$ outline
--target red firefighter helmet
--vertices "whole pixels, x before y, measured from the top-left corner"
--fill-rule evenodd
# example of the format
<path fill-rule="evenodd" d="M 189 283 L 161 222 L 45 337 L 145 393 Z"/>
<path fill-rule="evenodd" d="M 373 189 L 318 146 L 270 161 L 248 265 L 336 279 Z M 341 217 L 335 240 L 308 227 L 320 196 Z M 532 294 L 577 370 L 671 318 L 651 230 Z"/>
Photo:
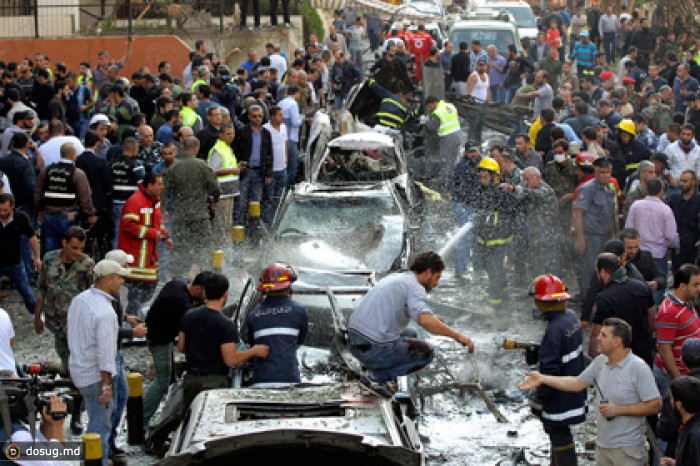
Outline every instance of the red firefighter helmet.
<path fill-rule="evenodd" d="M 265 268 L 261 275 L 258 290 L 263 292 L 272 291 L 279 291 L 289 288 L 293 282 L 297 281 L 298 275 L 294 267 L 289 264 L 280 262 L 278 263 L 274 263 Z"/>
<path fill-rule="evenodd" d="M 588 152 L 580 152 L 576 157 L 575 161 L 578 166 L 587 166 L 592 167 L 594 162 L 597 157 L 595 154 Z"/>
<path fill-rule="evenodd" d="M 551 274 L 545 274 L 537 277 L 533 282 L 531 286 L 531 294 L 533 294 L 536 300 L 543 301 L 563 301 L 569 299 L 570 295 L 566 291 L 566 287 L 560 278 Z"/>

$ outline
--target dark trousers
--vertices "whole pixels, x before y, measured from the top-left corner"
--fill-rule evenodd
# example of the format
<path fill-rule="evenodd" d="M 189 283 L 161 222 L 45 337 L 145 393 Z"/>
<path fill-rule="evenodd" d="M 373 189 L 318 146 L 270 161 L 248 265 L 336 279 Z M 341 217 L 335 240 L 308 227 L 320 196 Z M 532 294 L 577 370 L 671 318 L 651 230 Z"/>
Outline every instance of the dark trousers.
<path fill-rule="evenodd" d="M 87 231 L 88 239 L 85 253 L 89 254 L 98 263 L 107 253 L 113 249 L 115 227 L 114 229 L 112 210 L 107 211 L 98 217 L 97 222 Z"/>
<path fill-rule="evenodd" d="M 226 388 L 231 388 L 231 381 L 230 377 L 221 375 L 206 375 L 200 376 L 187 373 L 184 378 L 183 385 L 183 413 L 187 410 L 194 399 L 199 393 L 207 389 Z"/>
<path fill-rule="evenodd" d="M 241 17 L 240 26 L 245 27 L 248 11 L 248 7 L 249 1 L 252 1 L 253 6 L 254 18 L 254 24 L 256 28 L 260 27 L 260 0 L 241 0 Z"/>
<path fill-rule="evenodd" d="M 157 286 L 157 281 L 149 281 L 133 280 L 127 279 L 125 282 L 125 287 L 129 290 L 128 297 L 128 305 L 126 309 L 126 315 L 138 315 L 140 309 L 144 304 L 150 300 Z"/>
<path fill-rule="evenodd" d="M 546 420 L 542 420 L 544 430 L 549 436 L 551 444 L 551 454 L 552 460 L 550 464 L 557 466 L 575 466 L 577 462 L 574 439 L 569 426 L 561 423 L 556 423 Z"/>
<path fill-rule="evenodd" d="M 270 24 L 276 27 L 277 23 L 277 12 L 278 0 L 270 0 Z M 290 24 L 290 0 L 281 0 L 282 4 L 283 15 L 283 19 L 285 24 Z M 247 0 L 242 0 L 245 2 Z"/>
<path fill-rule="evenodd" d="M 14 283 L 24 302 L 25 306 L 30 314 L 34 314 L 36 306 L 36 299 L 33 291 L 31 287 L 25 270 L 21 262 L 20 263 L 12 266 L 0 266 L 0 276 L 7 276 Z"/>
<path fill-rule="evenodd" d="M 500 245 L 486 246 L 480 243 L 478 248 L 479 254 L 483 261 L 488 277 L 488 295 L 491 300 L 500 302 L 506 295 L 507 281 L 503 265 L 506 252 L 507 245 Z"/>
<path fill-rule="evenodd" d="M 617 37 L 616 33 L 612 32 L 605 32 L 603 38 L 603 45 L 605 53 L 606 59 L 607 64 L 614 63 L 617 46 Z"/>

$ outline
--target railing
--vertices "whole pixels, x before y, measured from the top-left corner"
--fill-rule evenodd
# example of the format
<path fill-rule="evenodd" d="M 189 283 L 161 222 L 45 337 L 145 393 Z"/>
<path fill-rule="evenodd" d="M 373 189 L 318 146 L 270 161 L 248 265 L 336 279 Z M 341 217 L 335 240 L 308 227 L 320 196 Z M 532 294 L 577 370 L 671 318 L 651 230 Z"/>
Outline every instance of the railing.
<path fill-rule="evenodd" d="M 207 30 L 213 32 L 224 33 L 227 28 L 236 28 L 240 17 L 239 1 L 223 0 L 160 0 L 0 0 L 0 39 L 66 37 L 81 36 L 149 34 L 168 33 L 184 30 Z M 269 17 L 269 0 L 261 0 L 261 13 L 264 23 Z M 290 7 L 293 14 L 298 14 L 300 0 L 292 0 Z M 281 1 L 278 7 L 279 22 L 282 22 Z M 249 5 L 249 24 L 252 23 L 252 5 Z"/>

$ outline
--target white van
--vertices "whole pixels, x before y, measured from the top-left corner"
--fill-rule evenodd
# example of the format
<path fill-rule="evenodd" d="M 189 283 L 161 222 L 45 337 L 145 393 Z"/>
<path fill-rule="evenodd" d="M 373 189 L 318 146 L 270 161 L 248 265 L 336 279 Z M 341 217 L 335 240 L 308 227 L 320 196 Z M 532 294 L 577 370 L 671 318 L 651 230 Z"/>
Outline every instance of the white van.
<path fill-rule="evenodd" d="M 521 39 L 528 38 L 532 40 L 536 39 L 538 31 L 537 24 L 537 19 L 533 12 L 531 7 L 527 2 L 520 0 L 497 0 L 493 1 L 485 0 L 478 0 L 476 4 L 478 10 L 483 8 L 499 10 L 505 10 L 512 14 L 519 29 L 519 35 Z"/>

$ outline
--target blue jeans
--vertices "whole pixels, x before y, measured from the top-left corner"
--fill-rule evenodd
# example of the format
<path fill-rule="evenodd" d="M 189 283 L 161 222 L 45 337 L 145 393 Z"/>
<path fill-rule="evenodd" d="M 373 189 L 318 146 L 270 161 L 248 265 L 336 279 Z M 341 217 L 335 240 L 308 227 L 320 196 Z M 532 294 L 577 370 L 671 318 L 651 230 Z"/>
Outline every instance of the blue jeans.
<path fill-rule="evenodd" d="M 367 30 L 371 50 L 374 51 L 378 48 L 379 44 L 379 37 L 380 33 L 379 29 L 371 28 Z"/>
<path fill-rule="evenodd" d="M 603 36 L 603 45 L 605 53 L 606 61 L 609 64 L 615 61 L 615 55 L 617 47 L 617 37 L 616 33 L 612 32 L 605 32 Z"/>
<path fill-rule="evenodd" d="M 235 203 L 234 210 L 234 225 L 245 225 L 248 212 L 248 206 L 250 201 L 256 201 L 260 202 L 262 198 L 263 181 L 260 169 L 245 169 L 241 174 L 239 180 L 239 187 L 240 193 Z"/>
<path fill-rule="evenodd" d="M 670 385 L 672 380 L 670 375 L 666 373 L 655 364 L 654 363 L 652 370 L 657 387 L 660 393 L 662 399 L 669 396 L 670 390 Z"/>
<path fill-rule="evenodd" d="M 96 433 L 101 436 L 102 450 L 102 466 L 108 466 L 109 442 L 111 427 L 111 408 L 112 402 L 105 404 L 100 403 L 98 399 L 102 393 L 102 381 L 84 387 L 80 387 L 79 390 L 84 399 L 86 411 L 88 415 L 88 424 L 86 430 L 89 433 Z"/>
<path fill-rule="evenodd" d="M 513 122 L 511 125 L 512 130 L 510 135 L 507 141 L 507 145 L 510 147 L 515 147 L 515 139 L 518 135 L 527 133 L 527 129 L 520 118 L 518 120 Z"/>
<path fill-rule="evenodd" d="M 287 174 L 286 170 L 281 170 L 274 172 L 273 171 L 272 182 L 264 187 L 263 209 L 262 216 L 263 220 L 267 226 L 271 225 L 285 189 L 286 188 Z"/>
<path fill-rule="evenodd" d="M 149 344 L 149 349 L 153 358 L 155 371 L 155 377 L 149 385 L 144 397 L 144 426 L 148 426 L 150 420 L 157 410 L 162 398 L 167 392 L 170 383 L 172 372 L 172 366 L 173 344 L 169 343 L 164 345 Z"/>
<path fill-rule="evenodd" d="M 378 383 L 383 383 L 394 380 L 396 377 L 408 374 L 423 368 L 431 362 L 434 356 L 433 349 L 425 342 L 417 339 L 417 332 L 412 329 L 405 329 L 396 341 L 387 343 L 376 343 L 351 330 L 349 333 L 350 351 L 368 370 L 368 375 L 371 380 Z"/>
<path fill-rule="evenodd" d="M 30 281 L 38 279 L 38 273 L 34 267 L 29 240 L 24 234 L 20 238 L 20 254 L 23 266 Z M 30 220 L 30 225 L 34 228 L 36 227 L 34 218 L 30 209 L 21 205 L 14 210 L 21 212 L 28 216 Z"/>
<path fill-rule="evenodd" d="M 334 94 L 335 97 L 334 102 L 334 109 L 338 110 L 342 108 L 344 100 L 346 96 L 346 93 L 341 91 L 335 91 Z"/>
<path fill-rule="evenodd" d="M 117 430 L 119 422 L 125 409 L 128 397 L 128 385 L 124 366 L 123 355 L 119 352 L 117 352 L 115 363 L 116 363 L 116 374 L 112 380 L 112 389 L 113 395 L 111 403 L 112 405 L 111 419 L 110 444 L 115 444 L 117 436 Z"/>
<path fill-rule="evenodd" d="M 663 277 L 667 277 L 668 273 L 668 262 L 666 257 L 660 259 L 654 258 L 652 259 L 659 268 L 661 272 Z M 665 294 L 665 288 L 659 288 L 653 294 L 655 302 L 658 306 L 662 302 Z"/>
<path fill-rule="evenodd" d="M 62 247 L 62 241 L 65 231 L 70 227 L 77 224 L 76 219 L 71 219 L 65 215 L 61 214 L 45 214 L 45 215 L 42 225 L 42 234 L 44 241 L 44 253 L 63 248 Z"/>
<path fill-rule="evenodd" d="M 168 282 L 172 278 L 169 271 L 171 252 L 167 247 L 167 243 L 163 241 L 158 241 L 158 279 L 164 283 Z M 172 221 L 164 225 L 170 235 L 171 240 L 175 243 L 175 240 L 172 229 Z"/>
<path fill-rule="evenodd" d="M 122 209 L 126 201 L 121 201 L 113 200 L 113 212 L 114 232 L 114 236 L 113 249 L 117 249 L 118 240 L 118 236 L 119 226 L 121 214 Z"/>
<path fill-rule="evenodd" d="M 298 167 L 298 162 L 299 142 L 295 141 L 289 140 L 288 159 L 287 165 L 286 180 L 286 185 L 289 187 L 293 186 L 296 182 L 297 173 Z"/>
<path fill-rule="evenodd" d="M 495 103 L 504 103 L 505 101 L 505 94 L 506 90 L 503 86 L 499 85 L 494 85 L 490 87 L 492 97 L 492 101 Z"/>
<path fill-rule="evenodd" d="M 22 298 L 27 309 L 30 314 L 34 314 L 36 306 L 36 298 L 30 285 L 24 268 L 21 262 L 20 263 L 12 266 L 0 266 L 0 276 L 8 276 L 15 285 Z"/>
<path fill-rule="evenodd" d="M 455 275 L 461 275 L 466 273 L 470 262 L 471 248 L 473 237 L 471 231 L 464 235 L 462 239 L 460 240 L 454 253 L 455 265 Z M 452 211 L 455 219 L 460 227 L 466 224 L 471 216 L 473 211 L 472 207 L 464 203 L 452 201 Z"/>

